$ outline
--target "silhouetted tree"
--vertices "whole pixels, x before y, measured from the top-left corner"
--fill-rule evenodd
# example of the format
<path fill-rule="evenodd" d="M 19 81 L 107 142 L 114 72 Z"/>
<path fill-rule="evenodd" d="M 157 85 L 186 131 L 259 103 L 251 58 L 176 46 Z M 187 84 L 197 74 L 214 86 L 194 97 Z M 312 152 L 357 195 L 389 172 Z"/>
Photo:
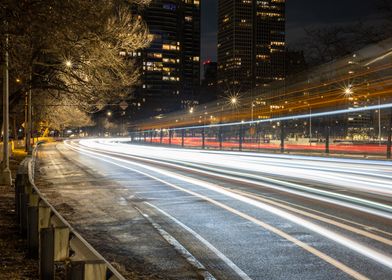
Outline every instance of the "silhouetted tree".
<path fill-rule="evenodd" d="M 1 39 L 7 32 L 10 38 L 9 42 L 11 91 L 11 98 L 13 106 L 21 105 L 24 94 L 31 89 L 33 93 L 33 98 L 42 103 L 55 103 L 67 105 L 82 111 L 92 112 L 102 109 L 103 105 L 110 100 L 123 98 L 138 81 L 139 73 L 130 54 L 138 49 L 148 46 L 150 40 L 147 27 L 141 18 L 131 13 L 131 5 L 140 6 L 148 4 L 150 0 L 131 0 L 127 1 L 113 0 L 17 0 L 1 0 L 0 5 L 0 10 L 4 11 L 0 31 Z M 55 110 L 51 107 L 46 108 L 41 106 L 40 110 L 46 110 L 43 116 L 53 114 L 51 119 L 68 110 Z M 2 54 L 5 48 L 3 42 L 0 46 Z"/>

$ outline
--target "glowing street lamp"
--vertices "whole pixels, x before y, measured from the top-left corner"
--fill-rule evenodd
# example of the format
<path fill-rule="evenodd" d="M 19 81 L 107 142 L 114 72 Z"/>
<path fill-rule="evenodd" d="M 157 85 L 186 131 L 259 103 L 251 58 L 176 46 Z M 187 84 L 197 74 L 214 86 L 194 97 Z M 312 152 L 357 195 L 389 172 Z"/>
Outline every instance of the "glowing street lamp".
<path fill-rule="evenodd" d="M 346 97 L 350 97 L 353 93 L 352 85 L 351 84 L 349 85 L 348 86 L 344 88 L 344 94 Z"/>
<path fill-rule="evenodd" d="M 230 103 L 233 105 L 236 105 L 238 101 L 237 97 L 233 97 L 230 99 Z"/>
<path fill-rule="evenodd" d="M 72 61 L 68 60 L 65 61 L 65 66 L 69 68 L 73 67 L 72 66 Z"/>
<path fill-rule="evenodd" d="M 107 116 L 111 116 L 112 114 L 111 110 L 110 112 L 109 110 L 107 113 Z"/>

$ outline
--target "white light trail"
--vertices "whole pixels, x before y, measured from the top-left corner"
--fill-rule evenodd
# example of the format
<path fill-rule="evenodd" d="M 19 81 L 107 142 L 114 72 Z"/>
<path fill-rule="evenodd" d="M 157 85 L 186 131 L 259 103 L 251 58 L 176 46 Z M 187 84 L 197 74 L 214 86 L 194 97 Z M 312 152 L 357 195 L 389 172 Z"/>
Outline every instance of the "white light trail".
<path fill-rule="evenodd" d="M 76 148 L 66 143 L 67 146 L 82 153 L 118 166 L 127 169 L 134 171 L 154 179 L 172 187 L 174 185 L 146 172 L 148 172 L 152 172 L 169 177 L 201 187 L 224 195 L 266 211 L 304 227 L 323 236 L 373 260 L 390 268 L 392 268 L 392 258 L 366 246 L 330 230 L 301 218 L 281 209 L 229 191 L 218 185 L 181 175 L 158 168 L 103 154 L 91 151 L 83 150 L 80 148 Z M 202 195 L 178 186 L 175 187 L 179 189 L 183 191 L 202 198 L 228 210 L 228 208 L 232 209 L 232 212 L 242 217 L 250 217 L 252 221 L 258 224 L 271 229 L 271 226 L 259 221 L 258 220 L 228 206 Z M 139 167 L 148 171 L 145 172 L 119 163 L 124 163 Z"/>
<path fill-rule="evenodd" d="M 192 150 L 166 149 L 154 147 L 149 147 L 129 145 L 107 144 L 97 144 L 96 141 L 82 140 L 81 144 L 87 147 L 123 154 L 138 156 L 152 160 L 158 159 L 164 163 L 170 163 L 183 168 L 186 166 L 193 167 L 200 171 L 206 170 L 221 174 L 239 178 L 247 178 L 284 186 L 290 188 L 331 197 L 338 198 L 366 205 L 392 213 L 392 206 L 346 195 L 335 192 L 321 190 L 270 178 L 259 174 L 270 174 L 295 178 L 312 182 L 326 184 L 330 186 L 336 186 L 355 191 L 360 191 L 375 194 L 379 194 L 385 197 L 392 197 L 392 169 L 387 166 L 385 171 L 378 166 L 374 168 L 370 168 L 362 162 L 362 164 L 341 164 L 337 158 L 333 164 L 319 160 L 317 164 L 314 163 L 314 158 L 309 161 L 303 160 L 295 162 L 292 156 L 290 161 L 277 159 L 273 160 L 260 157 L 248 157 L 241 154 L 235 155 L 227 155 L 208 153 Z M 261 183 L 252 181 L 252 183 L 260 184 Z"/>
<path fill-rule="evenodd" d="M 212 128 L 219 127 L 223 127 L 240 125 L 255 124 L 263 123 L 274 122 L 289 120 L 293 120 L 306 119 L 311 117 L 314 118 L 328 116 L 338 115 L 347 113 L 364 112 L 364 111 L 377 110 L 392 108 L 392 103 L 387 103 L 387 104 L 367 106 L 368 107 L 363 107 L 344 109 L 332 111 L 315 113 L 309 114 L 293 115 L 289 116 L 272 118 L 259 120 L 249 121 L 243 121 L 230 123 L 216 124 L 203 125 L 197 126 L 193 126 L 174 128 L 169 128 L 165 130 L 170 131 L 178 131 L 190 129 Z M 153 132 L 156 130 L 147 130 L 141 132 Z"/>

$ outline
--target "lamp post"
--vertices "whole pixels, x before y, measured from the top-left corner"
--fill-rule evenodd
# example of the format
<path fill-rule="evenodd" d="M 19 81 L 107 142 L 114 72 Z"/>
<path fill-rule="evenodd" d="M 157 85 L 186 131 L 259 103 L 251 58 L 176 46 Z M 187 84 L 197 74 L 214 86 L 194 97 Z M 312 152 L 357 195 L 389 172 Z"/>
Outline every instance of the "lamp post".
<path fill-rule="evenodd" d="M 9 151 L 8 147 L 9 137 L 9 65 L 8 42 L 9 44 L 8 34 L 5 34 L 5 40 L 4 45 L 5 51 L 4 55 L 3 76 L 3 157 L 1 174 L 0 179 L 0 184 L 11 186 L 12 182 L 11 172 L 9 168 Z M 5 25 L 7 28 L 7 22 L 5 19 Z"/>

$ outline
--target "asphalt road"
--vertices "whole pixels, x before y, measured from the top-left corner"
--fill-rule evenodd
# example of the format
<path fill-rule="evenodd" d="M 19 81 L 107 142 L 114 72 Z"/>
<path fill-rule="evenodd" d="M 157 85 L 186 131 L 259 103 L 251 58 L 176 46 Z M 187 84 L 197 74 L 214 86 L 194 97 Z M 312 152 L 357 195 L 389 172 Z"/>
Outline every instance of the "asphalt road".
<path fill-rule="evenodd" d="M 38 185 L 55 205 L 105 256 L 118 262 L 132 279 L 214 279 L 392 279 L 392 162 L 229 152 L 192 150 L 135 145 L 113 140 L 76 140 L 54 145 L 45 145 L 40 148 Z"/>

